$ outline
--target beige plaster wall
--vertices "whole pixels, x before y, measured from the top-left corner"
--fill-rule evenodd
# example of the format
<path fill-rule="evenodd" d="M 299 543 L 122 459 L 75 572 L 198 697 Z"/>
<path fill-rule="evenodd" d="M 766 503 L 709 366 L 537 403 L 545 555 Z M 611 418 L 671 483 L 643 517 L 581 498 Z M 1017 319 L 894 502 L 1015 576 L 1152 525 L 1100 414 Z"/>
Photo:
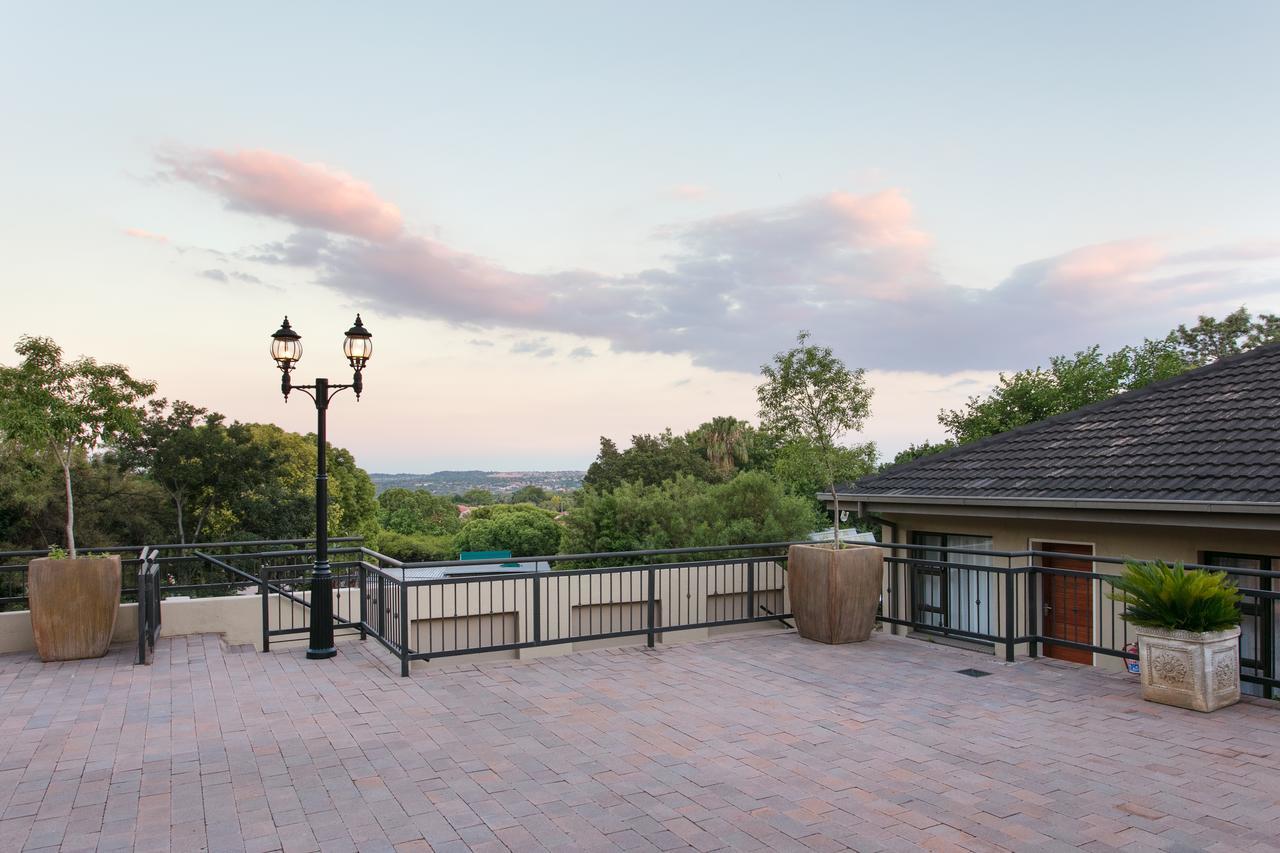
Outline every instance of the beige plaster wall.
<path fill-rule="evenodd" d="M 1206 552 L 1212 551 L 1280 557 L 1280 532 L 1098 522 L 885 513 L 885 520 L 897 523 L 897 542 L 909 544 L 914 532 L 987 536 L 992 539 L 992 550 L 1021 551 L 1049 542 L 1090 545 L 1098 556 L 1190 562 L 1200 562 Z M 1113 603 L 1098 595 L 1096 585 L 1093 601 L 1094 643 L 1119 650 L 1133 640 L 1131 630 L 1126 638 L 1123 624 L 1112 615 Z M 1017 578 L 1016 592 L 1019 626 L 1025 626 L 1027 617 L 1025 578 Z M 1094 664 L 1113 670 L 1124 667 L 1119 659 L 1103 655 L 1094 655 Z M 1096 562 L 1094 571 L 1106 574 L 1119 573 L 1121 566 Z M 906 568 L 898 567 L 899 589 L 907 590 Z M 899 615 L 905 618 L 909 598 L 902 594 L 898 603 Z M 892 528 L 882 528 L 883 541 L 891 541 Z M 1003 608 L 995 615 L 1002 632 L 1004 619 Z M 1026 566 L 1027 558 L 1015 558 L 1011 565 Z M 993 558 L 994 566 L 1009 565 L 1004 559 Z M 1003 646 L 996 646 L 994 653 L 1004 655 Z M 1028 649 L 1019 646 L 1018 654 L 1025 654 Z M 888 576 L 886 572 L 886 598 L 888 602 Z"/>

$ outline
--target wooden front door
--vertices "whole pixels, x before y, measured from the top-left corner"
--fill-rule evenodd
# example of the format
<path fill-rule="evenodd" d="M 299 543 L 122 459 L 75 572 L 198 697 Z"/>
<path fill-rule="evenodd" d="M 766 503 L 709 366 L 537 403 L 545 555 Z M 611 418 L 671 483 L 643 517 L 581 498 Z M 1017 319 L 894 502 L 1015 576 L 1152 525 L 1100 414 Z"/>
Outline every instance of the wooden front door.
<path fill-rule="evenodd" d="M 1093 643 L 1093 621 L 1092 582 L 1087 578 L 1073 578 L 1068 575 L 1043 573 L 1042 577 L 1042 633 L 1046 638 L 1053 637 L 1079 643 Z M 1093 652 L 1050 643 L 1045 641 L 1044 654 L 1049 657 L 1077 663 L 1093 665 Z M 1060 557 L 1043 557 L 1038 563 L 1046 568 L 1076 572 L 1092 572 L 1092 561 Z M 1092 546 L 1045 542 L 1035 543 L 1035 549 L 1092 556 Z"/>

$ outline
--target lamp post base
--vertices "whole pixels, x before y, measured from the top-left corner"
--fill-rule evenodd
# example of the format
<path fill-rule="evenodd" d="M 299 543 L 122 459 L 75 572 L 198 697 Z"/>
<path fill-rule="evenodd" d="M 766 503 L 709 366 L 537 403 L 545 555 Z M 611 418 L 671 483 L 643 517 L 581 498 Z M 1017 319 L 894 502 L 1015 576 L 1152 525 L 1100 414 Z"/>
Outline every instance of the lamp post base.
<path fill-rule="evenodd" d="M 331 647 L 326 649 L 308 649 L 306 653 L 306 658 L 314 660 L 331 658 L 336 656 L 336 648 Z"/>

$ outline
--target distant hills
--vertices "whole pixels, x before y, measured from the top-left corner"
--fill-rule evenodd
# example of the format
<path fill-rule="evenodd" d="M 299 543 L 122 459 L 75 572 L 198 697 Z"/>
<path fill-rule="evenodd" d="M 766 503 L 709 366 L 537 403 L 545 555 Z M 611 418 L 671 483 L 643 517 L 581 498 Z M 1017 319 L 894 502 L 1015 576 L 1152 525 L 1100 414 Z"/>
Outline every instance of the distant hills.
<path fill-rule="evenodd" d="M 492 471 L 469 470 L 465 471 L 439 471 L 428 474 L 402 473 L 370 473 L 378 493 L 395 487 L 426 490 L 434 494 L 448 495 L 459 494 L 474 488 L 486 489 L 496 494 L 506 494 L 528 485 L 534 485 L 549 490 L 563 491 L 581 487 L 585 471 L 574 470 L 554 471 Z"/>

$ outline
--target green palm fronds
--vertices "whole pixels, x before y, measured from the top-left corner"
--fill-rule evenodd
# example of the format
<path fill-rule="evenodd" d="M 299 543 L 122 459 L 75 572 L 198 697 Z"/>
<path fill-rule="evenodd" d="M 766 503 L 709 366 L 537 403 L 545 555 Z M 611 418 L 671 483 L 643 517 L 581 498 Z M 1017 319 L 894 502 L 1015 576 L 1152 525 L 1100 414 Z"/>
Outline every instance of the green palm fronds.
<path fill-rule="evenodd" d="M 1157 561 L 1127 561 L 1124 573 L 1109 581 L 1114 589 L 1108 597 L 1125 605 L 1124 620 L 1140 626 L 1196 632 L 1213 632 L 1225 630 L 1239 624 L 1241 619 L 1239 604 L 1242 596 L 1236 586 L 1224 572 L 1197 570 L 1187 571 L 1181 563 L 1173 565 Z"/>

